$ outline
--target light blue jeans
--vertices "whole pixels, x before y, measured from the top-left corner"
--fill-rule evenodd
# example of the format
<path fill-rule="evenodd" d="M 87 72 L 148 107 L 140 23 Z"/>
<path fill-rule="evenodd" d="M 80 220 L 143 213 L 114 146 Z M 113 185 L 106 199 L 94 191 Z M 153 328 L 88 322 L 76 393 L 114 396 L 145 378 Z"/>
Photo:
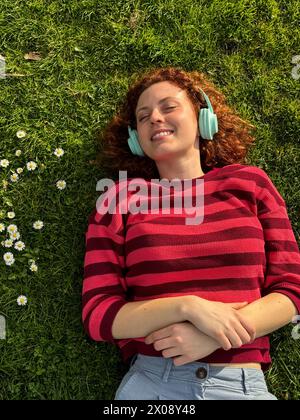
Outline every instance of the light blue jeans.
<path fill-rule="evenodd" d="M 120 384 L 116 392 L 114 400 L 278 400 L 275 396 L 269 392 L 265 380 L 264 374 L 262 370 L 253 368 L 236 368 L 211 366 L 205 363 L 195 362 L 180 366 L 175 366 L 171 358 L 145 356 L 145 355 L 138 354 L 132 361 L 129 370 L 125 375 Z"/>

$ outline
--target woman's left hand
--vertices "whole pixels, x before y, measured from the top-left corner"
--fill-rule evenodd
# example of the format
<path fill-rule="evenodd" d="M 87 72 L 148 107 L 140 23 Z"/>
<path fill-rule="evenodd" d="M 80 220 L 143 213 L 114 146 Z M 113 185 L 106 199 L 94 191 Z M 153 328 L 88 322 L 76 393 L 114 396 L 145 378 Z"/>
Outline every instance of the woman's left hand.
<path fill-rule="evenodd" d="M 155 350 L 161 351 L 164 358 L 173 358 L 174 365 L 179 366 L 201 359 L 212 353 L 220 347 L 219 343 L 212 338 L 199 331 L 194 325 L 189 322 L 183 322 L 179 323 L 176 323 L 151 333 L 145 339 L 145 343 L 149 344 L 153 343 Z"/>

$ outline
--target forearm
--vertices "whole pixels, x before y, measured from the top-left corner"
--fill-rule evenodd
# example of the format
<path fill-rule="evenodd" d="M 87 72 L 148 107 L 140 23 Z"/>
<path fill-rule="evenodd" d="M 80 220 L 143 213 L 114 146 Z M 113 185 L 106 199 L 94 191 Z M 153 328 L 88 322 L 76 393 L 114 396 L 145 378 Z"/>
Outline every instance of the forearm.
<path fill-rule="evenodd" d="M 292 321 L 293 316 L 297 315 L 297 311 L 296 307 L 291 300 L 287 296 L 280 293 L 271 293 L 257 300 L 238 310 L 241 314 L 246 316 L 253 324 L 256 330 L 256 337 L 262 337 L 286 325 Z"/>
<path fill-rule="evenodd" d="M 113 322 L 112 329 L 112 334 L 115 339 L 133 338 L 144 337 L 152 332 L 177 322 L 186 321 L 182 308 L 183 303 L 186 297 L 184 296 L 180 296 L 178 297 L 169 297 L 137 302 L 130 302 L 122 307 L 117 314 Z"/>
<path fill-rule="evenodd" d="M 226 350 L 233 346 L 236 348 L 240 347 L 240 343 L 245 343 L 252 341 L 256 338 L 264 336 L 282 327 L 292 321 L 293 316 L 297 314 L 297 310 L 291 299 L 281 293 L 272 293 L 245 306 L 243 303 L 238 308 L 239 303 L 226 303 L 214 302 L 193 296 L 189 297 L 189 302 L 184 307 L 187 320 L 193 324 L 198 329 L 216 340 Z M 242 325 L 245 330 L 240 330 Z M 225 307 L 229 305 L 228 309 Z"/>

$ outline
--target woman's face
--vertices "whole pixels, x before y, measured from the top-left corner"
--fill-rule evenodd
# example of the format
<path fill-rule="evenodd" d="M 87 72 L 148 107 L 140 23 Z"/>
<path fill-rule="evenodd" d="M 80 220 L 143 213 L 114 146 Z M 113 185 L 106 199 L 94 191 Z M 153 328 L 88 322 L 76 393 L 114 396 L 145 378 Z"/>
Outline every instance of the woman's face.
<path fill-rule="evenodd" d="M 145 154 L 149 157 L 155 160 L 159 160 L 169 158 L 183 156 L 188 153 L 199 153 L 199 134 L 197 116 L 192 104 L 185 91 L 179 87 L 168 82 L 168 81 L 154 83 L 142 93 L 139 98 L 136 109 L 137 130 L 140 144 Z M 155 139 L 153 136 L 156 131 L 161 129 L 168 130 L 172 130 L 172 133 Z"/>

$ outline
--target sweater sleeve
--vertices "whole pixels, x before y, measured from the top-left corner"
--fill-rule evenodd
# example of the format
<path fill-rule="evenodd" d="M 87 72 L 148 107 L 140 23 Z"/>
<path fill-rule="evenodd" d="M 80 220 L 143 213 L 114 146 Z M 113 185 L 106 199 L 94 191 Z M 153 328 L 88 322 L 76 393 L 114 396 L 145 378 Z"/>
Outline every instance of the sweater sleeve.
<path fill-rule="evenodd" d="M 112 325 L 117 312 L 127 303 L 126 296 L 124 253 L 124 220 L 121 213 L 111 214 L 108 212 L 105 214 L 101 214 L 95 209 L 90 216 L 88 226 L 86 233 L 86 249 L 84 261 L 84 274 L 82 294 L 82 321 L 86 332 L 90 338 L 96 341 L 105 341 L 117 344 L 119 340 L 115 340 L 112 335 Z"/>
<path fill-rule="evenodd" d="M 259 173 L 256 184 L 256 194 L 257 214 L 263 229 L 265 243 L 266 265 L 265 279 L 262 292 L 263 296 L 273 292 L 282 293 L 291 299 L 300 314 L 300 257 L 299 248 L 288 216 L 285 202 L 268 176 L 262 169 L 259 169 Z"/>

